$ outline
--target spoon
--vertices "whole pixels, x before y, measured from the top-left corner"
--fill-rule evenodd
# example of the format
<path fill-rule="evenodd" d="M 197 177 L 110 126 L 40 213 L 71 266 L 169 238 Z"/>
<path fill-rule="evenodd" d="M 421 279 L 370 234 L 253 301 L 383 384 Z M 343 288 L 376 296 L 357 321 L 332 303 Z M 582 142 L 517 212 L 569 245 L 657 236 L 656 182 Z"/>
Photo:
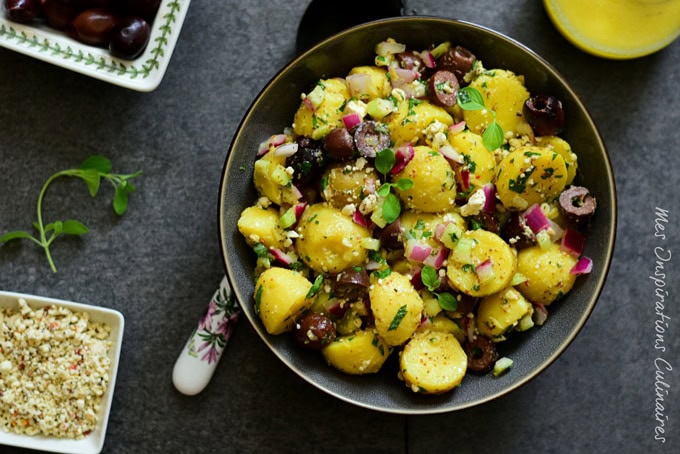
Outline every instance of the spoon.
<path fill-rule="evenodd" d="M 405 9 L 403 0 L 344 0 L 339 8 L 337 2 L 327 0 L 312 0 L 305 12 L 299 25 L 297 34 L 296 49 L 298 54 L 302 53 L 324 39 L 343 30 L 359 24 L 379 19 L 403 15 Z"/>
<path fill-rule="evenodd" d="M 225 275 L 213 296 L 204 315 L 199 321 L 179 355 L 173 369 L 172 380 L 176 389 L 183 394 L 192 396 L 198 394 L 208 385 L 241 312 Z M 304 14 L 298 28 L 296 47 L 297 53 L 301 54 L 318 42 L 336 33 L 361 23 L 388 17 L 404 15 L 404 5 L 402 0 L 344 0 L 342 9 L 336 11 L 329 0 L 312 0 Z"/>

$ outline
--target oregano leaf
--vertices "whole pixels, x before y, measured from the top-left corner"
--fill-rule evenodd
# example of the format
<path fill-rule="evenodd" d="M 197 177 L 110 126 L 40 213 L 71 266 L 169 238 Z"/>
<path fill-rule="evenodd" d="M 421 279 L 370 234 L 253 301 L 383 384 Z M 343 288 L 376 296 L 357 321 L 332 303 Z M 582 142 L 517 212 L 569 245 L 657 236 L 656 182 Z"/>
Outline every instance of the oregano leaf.
<path fill-rule="evenodd" d="M 494 119 L 485 130 L 483 134 L 483 144 L 488 150 L 492 151 L 498 148 L 503 144 L 504 140 L 504 133 L 502 127 Z"/>
<path fill-rule="evenodd" d="M 120 186 L 116 186 L 114 198 L 113 203 L 113 208 L 117 215 L 122 216 L 126 212 L 128 204 L 128 192 Z"/>
<path fill-rule="evenodd" d="M 451 311 L 455 311 L 457 308 L 457 302 L 455 298 L 451 293 L 446 292 L 444 293 L 437 294 L 438 303 L 444 310 Z"/>
<path fill-rule="evenodd" d="M 34 239 L 32 235 L 30 233 L 23 231 L 15 231 L 13 232 L 9 232 L 1 236 L 0 237 L 0 243 L 7 242 L 16 239 Z"/>
<path fill-rule="evenodd" d="M 89 232 L 89 228 L 80 222 L 76 220 L 67 220 L 62 223 L 62 232 L 60 233 L 71 235 L 83 235 Z"/>
<path fill-rule="evenodd" d="M 401 178 L 396 182 L 396 187 L 400 190 L 404 191 L 408 190 L 412 188 L 414 184 L 413 180 L 412 180 L 408 178 Z"/>
<path fill-rule="evenodd" d="M 86 170 L 95 170 L 102 173 L 106 174 L 110 173 L 112 169 L 112 165 L 110 160 L 103 156 L 98 155 L 94 155 L 89 157 L 80 164 L 80 169 Z"/>
<path fill-rule="evenodd" d="M 385 183 L 378 188 L 377 193 L 380 197 L 386 197 L 390 192 L 391 184 L 387 183 Z"/>
<path fill-rule="evenodd" d="M 375 162 L 375 167 L 381 174 L 385 175 L 389 173 L 393 167 L 396 161 L 395 154 L 391 148 L 386 148 L 376 153 Z"/>
<path fill-rule="evenodd" d="M 385 198 L 383 203 L 382 208 L 383 217 L 387 223 L 393 223 L 399 217 L 401 210 L 401 205 L 398 197 L 391 193 L 389 193 Z"/>
<path fill-rule="evenodd" d="M 94 169 L 84 169 L 76 175 L 81 178 L 87 184 L 91 197 L 95 197 L 97 195 L 100 185 L 101 179 L 100 175 L 98 171 Z"/>

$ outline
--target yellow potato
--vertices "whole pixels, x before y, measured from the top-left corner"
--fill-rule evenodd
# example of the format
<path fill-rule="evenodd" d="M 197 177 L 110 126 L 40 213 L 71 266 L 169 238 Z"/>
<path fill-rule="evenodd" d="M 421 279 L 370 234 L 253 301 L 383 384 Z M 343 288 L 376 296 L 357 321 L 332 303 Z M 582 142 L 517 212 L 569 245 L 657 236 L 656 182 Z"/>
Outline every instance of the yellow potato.
<path fill-rule="evenodd" d="M 498 165 L 496 186 L 497 196 L 506 207 L 523 210 L 535 203 L 540 203 L 551 200 L 559 195 L 566 186 L 567 178 L 567 171 L 564 159 L 560 154 L 548 148 L 533 146 L 523 146 L 509 153 Z"/>
<path fill-rule="evenodd" d="M 560 245 L 552 242 L 545 251 L 539 245 L 521 250 L 518 256 L 518 272 L 528 279 L 516 287 L 530 302 L 547 305 L 560 298 L 570 291 L 576 280 L 576 275 L 569 273 L 577 262 L 577 258 L 561 250 Z"/>
<path fill-rule="evenodd" d="M 469 171 L 469 183 L 474 188 L 480 188 L 486 184 L 492 182 L 495 176 L 495 171 L 496 161 L 493 152 L 487 150 L 483 143 L 481 136 L 471 131 L 467 130 L 449 137 L 449 142 L 454 149 L 464 158 L 464 164 L 457 172 L 460 181 L 460 173 L 463 168 Z"/>
<path fill-rule="evenodd" d="M 342 106 L 351 98 L 344 78 L 333 78 L 319 81 L 317 85 L 307 96 L 307 101 L 303 100 L 295 114 L 293 121 L 293 130 L 296 135 L 310 137 L 317 140 L 322 138 L 332 129 L 343 126 L 342 119 L 343 114 Z"/>
<path fill-rule="evenodd" d="M 346 79 L 349 87 L 351 97 L 367 102 L 374 99 L 388 97 L 392 88 L 387 76 L 387 70 L 374 66 L 359 66 L 353 68 Z M 363 75 L 359 77 L 368 76 L 369 84 L 359 83 L 356 85 L 364 89 L 357 92 L 352 89 L 353 85 L 350 81 L 357 75 Z"/>
<path fill-rule="evenodd" d="M 454 172 L 447 160 L 441 154 L 426 146 L 415 146 L 413 159 L 406 165 L 404 169 L 395 176 L 393 180 L 397 181 L 402 178 L 409 178 L 413 183 L 413 188 L 406 190 L 397 190 L 400 198 L 408 209 L 429 213 L 439 213 L 452 210 L 455 205 L 456 194 L 457 190 Z"/>
<path fill-rule="evenodd" d="M 536 138 L 536 143 L 537 145 L 554 151 L 561 155 L 565 162 L 567 173 L 566 185 L 571 184 L 577 172 L 578 166 L 578 162 L 577 155 L 572 150 L 568 142 L 557 136 L 544 136 Z"/>
<path fill-rule="evenodd" d="M 288 269 L 277 267 L 273 267 L 264 271 L 258 278 L 256 282 L 254 295 L 255 301 L 255 310 L 259 315 L 267 332 L 271 334 L 279 334 L 291 330 L 297 317 L 311 306 L 313 301 L 306 296 L 313 284 L 297 272 Z"/>
<path fill-rule="evenodd" d="M 445 332 L 453 334 L 456 339 L 460 342 L 464 341 L 466 336 L 460 324 L 443 313 L 439 313 L 439 314 L 432 318 L 429 327 L 430 330 L 434 331 L 438 331 Z"/>
<path fill-rule="evenodd" d="M 506 134 L 514 136 L 529 132 L 530 128 L 523 115 L 523 104 L 530 96 L 524 84 L 524 77 L 516 75 L 508 70 L 492 69 L 484 72 L 471 81 L 469 86 L 475 88 L 481 93 L 484 100 L 485 110 L 464 110 L 464 119 L 468 127 L 477 134 L 482 134 L 494 118 L 490 110 L 494 110 L 496 114 L 496 120 Z"/>
<path fill-rule="evenodd" d="M 371 237 L 369 230 L 353 222 L 350 216 L 344 214 L 339 210 L 323 203 L 307 206 L 298 224 L 297 231 L 300 235 L 295 242 L 297 252 L 303 262 L 318 273 L 337 273 L 351 267 L 363 264 L 367 257 L 367 251 L 362 244 L 362 239 Z"/>
<path fill-rule="evenodd" d="M 270 152 L 255 162 L 253 177 L 254 184 L 259 193 L 278 205 L 285 203 L 291 204 L 296 202 L 297 200 L 291 188 L 292 176 L 286 171 L 285 162 L 285 157 L 277 156 Z"/>
<path fill-rule="evenodd" d="M 411 283 L 409 277 L 393 271 L 388 276 L 379 279 L 375 275 L 371 275 L 371 283 L 369 290 L 370 307 L 374 317 L 376 329 L 381 337 L 390 345 L 395 346 L 404 344 L 416 330 L 421 321 L 423 309 L 423 302 L 420 296 Z"/>
<path fill-rule="evenodd" d="M 259 206 L 252 206 L 243 210 L 237 223 L 238 230 L 245 238 L 247 243 L 252 246 L 257 243 L 261 243 L 268 247 L 273 247 L 282 248 L 282 244 L 285 239 L 285 234 L 278 224 L 279 214 L 277 210 L 271 207 L 267 208 Z"/>
<path fill-rule="evenodd" d="M 397 111 L 391 114 L 386 118 L 391 138 L 395 144 L 410 143 L 416 144 L 424 142 L 427 128 L 434 122 L 438 122 L 446 126 L 453 124 L 453 118 L 447 111 L 440 107 L 432 104 L 425 100 L 421 100 L 412 98 L 399 101 Z"/>
<path fill-rule="evenodd" d="M 480 333 L 496 341 L 503 340 L 503 334 L 518 324 L 521 319 L 526 315 L 532 312 L 532 306 L 525 298 L 522 294 L 513 288 L 508 288 L 495 294 L 483 298 L 479 304 L 476 321 L 477 321 L 477 327 Z"/>
<path fill-rule="evenodd" d="M 400 355 L 400 372 L 407 386 L 415 392 L 427 394 L 441 394 L 454 388 L 461 383 L 466 373 L 468 358 L 460 344 L 453 334 L 439 331 L 424 331 L 416 334 L 406 345 Z"/>
<path fill-rule="evenodd" d="M 327 169 L 322 180 L 322 190 L 321 195 L 329 204 L 336 208 L 341 209 L 346 206 L 352 204 L 358 207 L 365 196 L 366 188 L 370 186 L 377 188 L 380 184 L 378 175 L 374 168 L 366 166 L 361 168 L 357 167 L 356 163 L 350 163 L 338 164 Z"/>
<path fill-rule="evenodd" d="M 357 331 L 349 335 L 339 337 L 322 349 L 322 353 L 328 363 L 339 370 L 349 374 L 357 375 L 374 373 L 378 372 L 385 361 L 388 357 L 391 351 L 390 347 L 380 337 L 374 329 Z"/>
<path fill-rule="evenodd" d="M 454 287 L 465 294 L 476 297 L 488 296 L 501 290 L 509 285 L 517 270 L 517 260 L 514 252 L 506 242 L 496 234 L 480 229 L 465 232 L 449 255 L 447 270 L 447 276 Z M 491 272 L 481 273 L 480 265 L 487 263 L 491 262 Z"/>
<path fill-rule="evenodd" d="M 456 212 L 450 212 L 441 214 L 427 213 L 417 213 L 413 211 L 406 211 L 401 215 L 400 220 L 402 235 L 407 252 L 408 250 L 408 243 L 412 240 L 422 245 L 426 245 L 432 248 L 431 256 L 423 263 L 433 265 L 434 258 L 443 247 L 442 243 L 436 239 L 437 228 L 442 224 L 453 223 L 459 226 L 464 231 L 466 228 L 466 223 L 463 217 Z"/>

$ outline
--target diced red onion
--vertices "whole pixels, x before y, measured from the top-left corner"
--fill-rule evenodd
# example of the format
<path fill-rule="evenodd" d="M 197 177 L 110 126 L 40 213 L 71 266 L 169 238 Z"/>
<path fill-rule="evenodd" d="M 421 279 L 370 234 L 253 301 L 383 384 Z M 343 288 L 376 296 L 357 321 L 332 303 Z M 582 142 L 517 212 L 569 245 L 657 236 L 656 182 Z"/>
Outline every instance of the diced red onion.
<path fill-rule="evenodd" d="M 438 250 L 436 254 L 432 255 L 431 253 L 424 261 L 424 264 L 432 266 L 436 270 L 440 269 L 447 258 L 449 251 L 443 247 Z"/>
<path fill-rule="evenodd" d="M 485 202 L 482 210 L 486 213 L 493 213 L 496 211 L 495 192 L 495 187 L 493 183 L 487 183 L 482 187 L 485 197 Z"/>
<path fill-rule="evenodd" d="M 426 50 L 427 51 L 420 52 L 420 56 L 423 61 L 425 66 L 430 69 L 435 68 L 436 64 L 435 58 L 431 52 Z"/>
<path fill-rule="evenodd" d="M 465 121 L 461 121 L 459 122 L 454 124 L 448 127 L 448 133 L 453 135 L 463 131 L 464 130 L 466 125 Z"/>
<path fill-rule="evenodd" d="M 306 201 L 295 205 L 295 216 L 298 221 L 301 217 L 307 205 Z"/>
<path fill-rule="evenodd" d="M 287 143 L 280 145 L 275 148 L 273 152 L 275 156 L 284 157 L 288 157 L 294 155 L 298 150 L 298 144 L 294 142 L 292 143 Z"/>
<path fill-rule="evenodd" d="M 527 224 L 534 234 L 536 234 L 541 231 L 550 228 L 550 224 L 549 220 L 544 213 L 539 204 L 534 204 L 527 209 L 523 214 Z"/>
<path fill-rule="evenodd" d="M 439 151 L 447 160 L 457 164 L 464 164 L 464 160 L 463 156 L 458 153 L 454 148 L 448 145 L 444 145 L 439 148 Z"/>
<path fill-rule="evenodd" d="M 343 317 L 350 307 L 349 303 L 345 301 L 333 298 L 328 300 L 326 304 L 326 309 L 328 313 L 337 319 L 339 319 Z"/>
<path fill-rule="evenodd" d="M 570 274 L 578 275 L 591 273 L 593 266 L 592 259 L 586 256 L 582 256 L 570 271 Z"/>
<path fill-rule="evenodd" d="M 481 283 L 487 282 L 490 280 L 494 279 L 495 275 L 493 268 L 493 261 L 489 258 L 482 263 L 476 267 L 476 273 Z"/>
<path fill-rule="evenodd" d="M 409 239 L 406 243 L 405 252 L 405 256 L 410 260 L 422 263 L 429 257 L 432 251 L 432 247 L 426 243 L 413 239 Z"/>
<path fill-rule="evenodd" d="M 424 288 L 424 283 L 423 285 L 421 273 L 422 269 L 420 268 L 416 268 L 418 269 L 414 269 L 412 277 L 410 281 L 413 286 L 415 290 L 420 290 Z"/>
<path fill-rule="evenodd" d="M 358 98 L 370 92 L 372 85 L 372 79 L 370 75 L 363 73 L 349 74 L 345 79 L 350 92 L 350 96 Z"/>
<path fill-rule="evenodd" d="M 309 97 L 304 97 L 303 100 L 303 102 L 307 108 L 313 112 L 315 112 L 316 109 L 313 103 Z"/>
<path fill-rule="evenodd" d="M 296 200 L 300 200 L 303 196 L 302 192 L 294 185 L 291 185 L 291 190 Z"/>
<path fill-rule="evenodd" d="M 407 143 L 398 147 L 395 151 L 395 163 L 391 170 L 391 174 L 395 175 L 402 171 L 406 166 L 410 162 L 414 156 L 415 152 L 413 146 L 409 143 Z"/>
<path fill-rule="evenodd" d="M 470 342 L 474 342 L 475 338 L 475 322 L 474 318 L 464 317 L 463 322 L 467 339 Z"/>
<path fill-rule="evenodd" d="M 542 326 L 548 318 L 548 313 L 547 309 L 544 305 L 540 304 L 533 304 L 534 310 L 532 317 L 532 319 L 537 326 Z"/>
<path fill-rule="evenodd" d="M 407 69 L 398 67 L 391 67 L 390 70 L 390 78 L 391 84 L 393 88 L 402 88 L 408 85 L 412 82 L 419 78 L 420 74 L 416 71 L 411 69 Z"/>
<path fill-rule="evenodd" d="M 285 143 L 288 137 L 284 134 L 277 134 L 260 143 L 257 154 L 258 157 L 262 156 L 268 152 L 272 146 L 277 147 Z"/>
<path fill-rule="evenodd" d="M 560 247 L 563 251 L 568 253 L 573 256 L 578 257 L 582 254 L 585 241 L 585 237 L 581 233 L 576 230 L 571 228 L 568 228 L 564 230 Z"/>
<path fill-rule="evenodd" d="M 362 213 L 360 211 L 356 210 L 353 214 L 352 216 L 353 222 L 362 227 L 368 227 L 368 223 L 366 219 Z"/>
<path fill-rule="evenodd" d="M 288 266 L 292 264 L 294 260 L 287 254 L 283 251 L 277 248 L 269 247 L 269 252 L 273 255 L 275 260 L 283 265 Z"/>
<path fill-rule="evenodd" d="M 380 269 L 382 265 L 378 262 L 374 260 L 369 260 L 366 265 L 365 268 L 367 271 L 372 271 Z"/>
<path fill-rule="evenodd" d="M 563 238 L 564 233 L 564 229 L 555 222 L 553 220 L 549 219 L 550 229 L 549 228 L 551 241 L 556 242 Z"/>
<path fill-rule="evenodd" d="M 350 130 L 359 125 L 362 121 L 361 116 L 357 113 L 350 113 L 350 114 L 343 115 L 342 120 L 347 130 Z"/>
<path fill-rule="evenodd" d="M 447 227 L 450 222 L 445 222 L 438 224 L 435 228 L 434 234 L 434 238 L 439 241 L 444 233 Z"/>
<path fill-rule="evenodd" d="M 432 323 L 429 317 L 428 317 L 424 314 L 423 314 L 420 321 L 419 328 L 424 328 L 430 326 Z"/>
<path fill-rule="evenodd" d="M 463 191 L 467 191 L 470 187 L 470 171 L 467 169 L 462 169 L 460 173 L 461 177 L 461 188 Z"/>

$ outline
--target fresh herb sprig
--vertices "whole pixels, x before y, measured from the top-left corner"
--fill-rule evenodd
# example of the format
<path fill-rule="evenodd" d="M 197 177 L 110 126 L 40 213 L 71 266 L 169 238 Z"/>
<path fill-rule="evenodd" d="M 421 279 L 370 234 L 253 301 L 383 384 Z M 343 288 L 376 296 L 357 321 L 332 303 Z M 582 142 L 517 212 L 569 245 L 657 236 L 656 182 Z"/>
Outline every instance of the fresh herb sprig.
<path fill-rule="evenodd" d="M 137 172 L 133 174 L 113 174 L 111 161 L 104 156 L 94 155 L 82 162 L 79 168 L 60 171 L 49 177 L 42 187 L 37 200 L 37 219 L 33 226 L 37 232 L 35 236 L 27 231 L 13 231 L 0 236 L 0 243 L 6 242 L 17 239 L 26 239 L 35 243 L 43 249 L 52 271 L 56 273 L 57 269 L 50 251 L 50 246 L 60 235 L 83 235 L 89 232 L 88 227 L 78 220 L 72 219 L 47 223 L 43 220 L 43 203 L 48 187 L 56 180 L 62 177 L 74 177 L 82 179 L 87 185 L 91 197 L 95 197 L 99 190 L 102 180 L 108 181 L 114 188 L 113 209 L 117 215 L 122 216 L 127 210 L 129 194 L 136 190 L 129 180 L 142 174 L 142 172 Z"/>
<path fill-rule="evenodd" d="M 474 87 L 467 86 L 462 88 L 457 91 L 456 96 L 457 103 L 460 108 L 464 110 L 482 110 L 486 109 L 484 99 L 481 93 Z M 496 113 L 493 109 L 489 109 L 493 117 L 492 121 L 483 132 L 483 143 L 488 150 L 492 151 L 498 148 L 503 144 L 504 138 L 504 131 L 496 119 Z"/>
<path fill-rule="evenodd" d="M 437 271 L 432 266 L 426 265 L 421 269 L 421 280 L 428 290 L 436 296 L 439 304 L 444 310 L 453 311 L 457 310 L 457 302 L 455 298 L 451 293 L 445 292 L 439 293 L 435 291 L 441 286 L 441 281 L 437 275 Z"/>
<path fill-rule="evenodd" d="M 401 178 L 395 183 L 384 182 L 377 190 L 377 194 L 384 199 L 382 207 L 382 213 L 383 217 L 387 223 L 393 223 L 399 216 L 401 212 L 401 204 L 399 198 L 391 192 L 391 188 L 395 187 L 403 191 L 407 190 L 412 188 L 414 183 L 410 178 Z M 395 165 L 396 161 L 396 157 L 394 151 L 388 147 L 376 153 L 375 164 L 375 168 L 386 177 Z"/>

